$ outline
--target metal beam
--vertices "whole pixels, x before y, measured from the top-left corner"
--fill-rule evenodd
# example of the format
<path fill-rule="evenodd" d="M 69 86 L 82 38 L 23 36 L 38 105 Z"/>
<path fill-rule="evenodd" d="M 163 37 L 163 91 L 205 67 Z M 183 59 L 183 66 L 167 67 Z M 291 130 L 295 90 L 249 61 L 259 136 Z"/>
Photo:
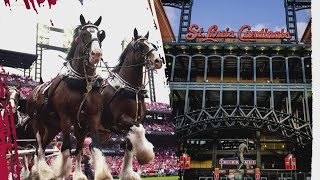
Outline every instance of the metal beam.
<path fill-rule="evenodd" d="M 312 132 L 310 123 L 303 119 L 294 117 L 288 114 L 273 110 L 260 107 L 246 106 L 224 106 L 222 107 L 215 107 L 189 112 L 175 118 L 176 126 L 175 132 L 179 141 L 189 138 L 195 137 L 200 134 L 205 134 L 211 131 L 217 131 L 226 128 L 243 128 L 268 132 L 272 134 L 277 134 L 290 141 L 301 144 L 306 144 L 311 142 L 312 138 Z M 202 119 L 200 116 L 204 113 L 210 114 L 211 118 Z M 231 112 L 233 113 L 226 113 Z"/>

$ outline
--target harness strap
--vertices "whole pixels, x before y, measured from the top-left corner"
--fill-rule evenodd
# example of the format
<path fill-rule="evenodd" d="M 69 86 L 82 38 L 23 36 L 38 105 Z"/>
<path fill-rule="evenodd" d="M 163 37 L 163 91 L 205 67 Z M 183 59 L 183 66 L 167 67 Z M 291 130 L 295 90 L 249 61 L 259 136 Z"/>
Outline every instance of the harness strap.
<path fill-rule="evenodd" d="M 85 76 L 86 84 L 87 84 L 86 86 L 87 92 L 80 105 L 79 108 L 77 115 L 77 122 L 80 129 L 82 128 L 80 122 L 80 114 L 85 101 L 87 98 L 92 89 L 92 86 L 93 78 L 92 78 L 89 80 L 85 66 L 87 61 L 83 61 L 83 67 Z M 91 76 L 94 77 L 96 76 Z"/>
<path fill-rule="evenodd" d="M 51 89 L 52 87 L 49 88 L 48 96 L 46 100 L 45 99 L 45 103 L 39 108 L 42 109 L 46 106 L 47 106 L 49 110 L 50 109 L 51 101 L 53 95 L 56 90 L 60 84 L 63 78 L 60 76 L 58 83 L 54 86 L 52 90 Z M 45 83 L 37 87 L 37 88 L 33 95 L 34 107 L 33 105 L 34 111 L 34 115 L 37 115 L 37 111 L 36 104 L 37 104 L 36 102 L 41 89 L 45 84 Z M 29 122 L 30 118 L 26 121 L 25 125 L 26 124 Z M 56 77 L 57 79 L 59 75 L 57 75 Z"/>
<path fill-rule="evenodd" d="M 88 92 L 87 92 L 80 105 L 79 108 L 77 115 L 77 122 L 80 129 L 82 128 L 80 122 L 80 115 L 82 107 L 88 95 L 91 90 Z"/>
<path fill-rule="evenodd" d="M 111 105 L 110 104 L 113 100 L 117 94 L 123 90 L 125 89 L 123 88 L 117 88 L 119 89 L 112 88 L 115 89 L 115 92 L 112 97 L 107 103 L 107 106 Z M 111 84 L 110 86 L 112 87 Z"/>
<path fill-rule="evenodd" d="M 47 103 L 50 107 L 51 102 L 52 101 L 50 101 L 54 93 L 60 84 L 63 78 L 63 77 L 60 76 L 58 83 L 56 85 L 52 90 L 53 91 L 50 91 L 52 87 L 50 87 L 48 93 L 48 98 Z M 55 77 L 58 78 L 58 77 L 59 76 Z"/>
<path fill-rule="evenodd" d="M 134 120 L 135 120 L 136 123 L 138 121 L 138 117 L 140 120 L 141 116 L 141 102 L 139 100 L 139 96 L 140 90 L 141 92 L 144 88 L 144 86 L 141 86 L 137 92 L 136 93 L 136 99 L 135 97 L 136 103 L 136 115 Z M 140 107 L 139 105 L 140 103 Z"/>

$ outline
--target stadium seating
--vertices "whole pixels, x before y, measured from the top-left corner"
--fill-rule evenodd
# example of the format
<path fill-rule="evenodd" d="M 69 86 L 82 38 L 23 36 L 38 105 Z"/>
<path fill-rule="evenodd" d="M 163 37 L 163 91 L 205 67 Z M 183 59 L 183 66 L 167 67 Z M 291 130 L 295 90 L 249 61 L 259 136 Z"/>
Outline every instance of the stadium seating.
<path fill-rule="evenodd" d="M 173 123 L 171 123 L 166 121 L 159 123 L 152 122 L 148 121 L 149 122 L 144 122 L 143 125 L 146 130 L 147 131 L 151 131 L 168 132 L 172 132 L 174 131 L 174 127 Z"/>
<path fill-rule="evenodd" d="M 149 111 L 155 111 L 170 112 L 172 111 L 172 109 L 169 104 L 160 102 L 145 102 L 146 108 Z"/>

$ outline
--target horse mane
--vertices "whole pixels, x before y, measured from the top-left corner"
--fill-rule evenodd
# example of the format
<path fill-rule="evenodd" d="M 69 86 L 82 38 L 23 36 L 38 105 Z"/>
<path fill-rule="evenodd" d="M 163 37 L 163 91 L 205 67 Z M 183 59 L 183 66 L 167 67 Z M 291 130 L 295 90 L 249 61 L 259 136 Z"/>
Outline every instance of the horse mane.
<path fill-rule="evenodd" d="M 66 59 L 69 60 L 74 56 L 77 44 L 76 41 L 76 37 L 80 36 L 79 35 L 79 29 L 83 26 L 79 25 L 74 31 L 73 40 L 71 44 L 71 46 L 68 52 Z"/>
<path fill-rule="evenodd" d="M 116 65 L 112 71 L 113 72 L 118 73 L 120 70 L 122 66 L 127 55 L 129 50 L 128 50 L 132 41 L 126 46 L 126 47 L 121 54 L 119 58 L 119 62 L 118 65 Z M 143 36 L 138 36 L 138 38 L 140 38 Z"/>
<path fill-rule="evenodd" d="M 118 73 L 120 70 L 128 53 L 129 49 L 128 51 L 129 47 L 129 44 L 128 44 L 121 54 L 119 58 L 119 62 L 112 71 L 113 72 Z"/>

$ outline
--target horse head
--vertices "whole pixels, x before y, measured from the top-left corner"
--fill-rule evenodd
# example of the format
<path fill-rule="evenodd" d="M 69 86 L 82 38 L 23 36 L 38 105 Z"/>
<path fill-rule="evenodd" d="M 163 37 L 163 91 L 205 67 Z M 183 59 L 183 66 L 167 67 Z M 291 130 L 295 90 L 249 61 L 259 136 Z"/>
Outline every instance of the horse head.
<path fill-rule="evenodd" d="M 152 43 L 148 42 L 149 32 L 144 36 L 138 35 L 137 29 L 134 29 L 134 35 L 131 42 L 126 46 L 119 58 L 119 63 L 112 71 L 120 76 L 121 81 L 129 86 L 133 87 L 135 89 L 139 89 L 144 86 L 142 83 L 143 78 L 143 74 L 146 73 L 151 70 L 158 69 L 162 68 L 162 59 L 159 53 L 157 46 Z M 146 71 L 143 73 L 143 67 L 146 67 Z"/>
<path fill-rule="evenodd" d="M 138 63 L 143 63 L 148 67 L 152 68 L 153 69 L 160 69 L 162 66 L 162 62 L 163 62 L 158 50 L 157 46 L 152 43 L 151 44 L 148 40 L 149 34 L 149 30 L 145 36 L 142 36 L 138 35 L 138 32 L 136 28 L 134 30 L 134 36 L 130 44 L 133 47 L 135 55 L 137 60 L 143 60 L 143 62 L 135 62 Z"/>
<path fill-rule="evenodd" d="M 98 26 L 100 25 L 102 19 L 101 15 L 95 23 L 91 23 L 90 21 L 87 22 L 81 13 L 80 20 L 81 24 L 75 29 L 73 39 L 70 50 L 68 53 L 67 58 L 68 61 L 71 61 L 71 66 L 74 70 L 80 74 L 86 74 L 85 70 L 83 67 L 85 64 L 86 68 L 92 68 L 96 64 L 102 59 L 102 55 L 101 44 L 105 38 L 105 34 L 104 30 L 99 30 Z"/>

